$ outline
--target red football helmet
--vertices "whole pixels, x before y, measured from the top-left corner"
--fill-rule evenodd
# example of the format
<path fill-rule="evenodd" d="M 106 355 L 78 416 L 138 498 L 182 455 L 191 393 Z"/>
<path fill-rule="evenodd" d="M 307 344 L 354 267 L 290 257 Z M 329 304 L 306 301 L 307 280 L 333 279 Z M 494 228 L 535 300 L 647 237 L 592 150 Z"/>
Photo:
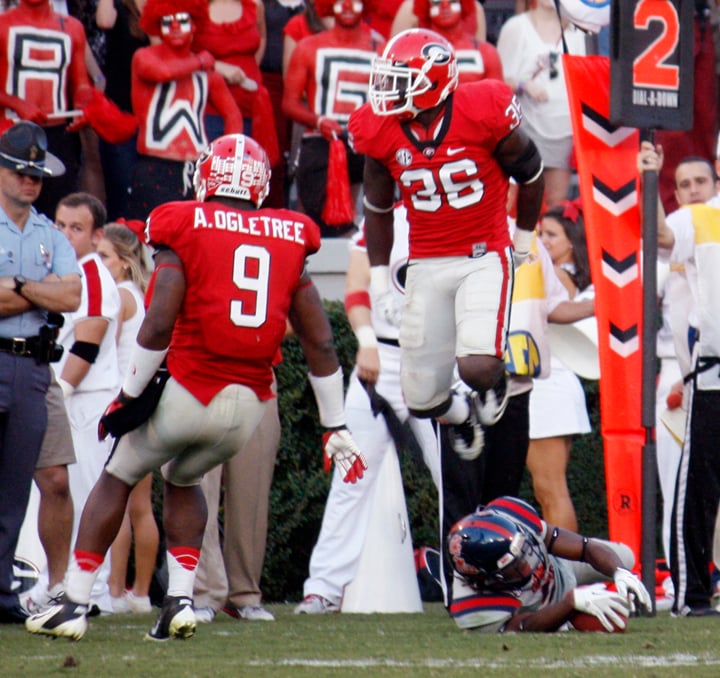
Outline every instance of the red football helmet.
<path fill-rule="evenodd" d="M 456 89 L 458 82 L 458 70 L 455 52 L 450 42 L 436 32 L 426 29 L 409 29 L 398 34 L 388 42 L 382 55 L 374 59 L 371 72 L 369 98 L 374 112 L 381 116 L 398 115 L 405 120 L 411 119 L 423 110 L 430 109 L 443 101 Z"/>
<path fill-rule="evenodd" d="M 270 163 L 266 152 L 254 139 L 241 134 L 229 134 L 217 138 L 202 152 L 196 163 L 193 180 L 196 200 L 205 201 L 214 195 L 251 201 L 259 208 L 268 194 L 271 174 Z"/>

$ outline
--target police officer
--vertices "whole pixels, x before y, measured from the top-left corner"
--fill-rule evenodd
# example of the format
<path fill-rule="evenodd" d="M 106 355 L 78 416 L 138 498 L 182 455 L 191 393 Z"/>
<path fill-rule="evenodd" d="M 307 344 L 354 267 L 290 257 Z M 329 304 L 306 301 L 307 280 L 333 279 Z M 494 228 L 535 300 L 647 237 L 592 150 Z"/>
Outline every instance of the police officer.
<path fill-rule="evenodd" d="M 31 483 L 47 422 L 46 394 L 50 380 L 49 362 L 59 359 L 54 340 L 58 328 L 48 321 L 48 312 L 58 313 L 77 309 L 80 301 L 81 284 L 75 254 L 67 239 L 47 218 L 32 207 L 41 190 L 43 179 L 62 175 L 65 170 L 63 162 L 47 151 L 47 137 L 42 128 L 32 122 L 21 121 L 8 128 L 0 138 L 0 623 L 22 623 L 26 617 L 12 588 L 14 554 L 30 491 Z"/>

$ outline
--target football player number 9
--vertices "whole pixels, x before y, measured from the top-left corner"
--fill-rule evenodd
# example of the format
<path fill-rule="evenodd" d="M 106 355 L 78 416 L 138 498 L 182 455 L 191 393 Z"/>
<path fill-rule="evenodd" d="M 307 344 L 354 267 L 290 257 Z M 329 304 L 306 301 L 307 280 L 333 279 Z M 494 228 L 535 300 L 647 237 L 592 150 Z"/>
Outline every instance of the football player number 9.
<path fill-rule="evenodd" d="M 479 202 L 484 196 L 484 185 L 477 175 L 477 167 L 474 161 L 467 159 L 460 159 L 456 161 L 445 163 L 437 169 L 437 180 L 432 170 L 425 168 L 404 171 L 400 176 L 400 180 L 403 185 L 414 191 L 411 197 L 414 208 L 419 211 L 430 212 L 437 212 L 442 206 L 442 193 L 446 196 L 447 202 L 452 208 L 461 209 Z"/>
<path fill-rule="evenodd" d="M 270 262 L 270 256 L 266 248 L 245 244 L 238 247 L 234 253 L 233 276 L 233 282 L 239 289 L 256 293 L 255 309 L 253 314 L 246 313 L 241 300 L 232 300 L 230 306 L 230 317 L 235 326 L 258 328 L 267 320 L 268 293 Z M 248 271 L 252 271 L 256 275 L 248 275 Z"/>

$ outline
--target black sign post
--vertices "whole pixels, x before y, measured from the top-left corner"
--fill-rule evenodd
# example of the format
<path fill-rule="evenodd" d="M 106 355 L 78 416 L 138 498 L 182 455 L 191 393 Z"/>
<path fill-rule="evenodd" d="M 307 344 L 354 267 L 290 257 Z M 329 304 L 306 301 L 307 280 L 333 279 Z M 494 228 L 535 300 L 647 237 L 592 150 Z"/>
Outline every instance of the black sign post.
<path fill-rule="evenodd" d="M 654 129 L 687 130 L 693 126 L 693 33 L 694 3 L 690 0 L 613 0 L 611 7 L 611 97 L 610 116 L 614 124 L 647 130 L 646 138 L 654 141 Z M 652 597 L 655 615 L 656 523 L 657 462 L 654 437 L 655 419 L 657 284 L 657 222 L 658 176 L 656 171 L 643 171 L 643 247 L 642 425 L 645 431 L 642 459 L 642 531 L 641 554 L 642 580 Z"/>

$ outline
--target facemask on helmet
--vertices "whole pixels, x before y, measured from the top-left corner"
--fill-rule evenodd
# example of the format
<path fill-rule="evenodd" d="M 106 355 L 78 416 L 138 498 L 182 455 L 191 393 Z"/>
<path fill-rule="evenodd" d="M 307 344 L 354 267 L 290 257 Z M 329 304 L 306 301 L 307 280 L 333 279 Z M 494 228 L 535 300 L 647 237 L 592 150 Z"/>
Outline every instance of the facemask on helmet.
<path fill-rule="evenodd" d="M 215 139 L 201 154 L 196 163 L 193 181 L 196 199 L 203 202 L 214 196 L 218 196 L 250 201 L 259 208 L 268 194 L 271 172 L 269 159 L 264 149 L 253 139 L 241 134 L 229 134 Z"/>
<path fill-rule="evenodd" d="M 447 545 L 453 567 L 469 584 L 479 589 L 505 590 L 519 588 L 526 584 L 534 573 L 544 562 L 544 555 L 535 535 L 524 526 L 492 511 L 479 511 L 463 518 L 452 528 L 448 536 Z"/>
<path fill-rule="evenodd" d="M 458 82 L 458 69 L 454 48 L 446 39 L 433 31 L 425 29 L 408 29 L 391 39 L 381 56 L 374 58 L 371 71 L 369 97 L 374 113 L 381 116 L 398 115 L 404 120 L 412 119 L 420 112 L 434 107 L 446 99 L 448 95 L 456 89 Z"/>

